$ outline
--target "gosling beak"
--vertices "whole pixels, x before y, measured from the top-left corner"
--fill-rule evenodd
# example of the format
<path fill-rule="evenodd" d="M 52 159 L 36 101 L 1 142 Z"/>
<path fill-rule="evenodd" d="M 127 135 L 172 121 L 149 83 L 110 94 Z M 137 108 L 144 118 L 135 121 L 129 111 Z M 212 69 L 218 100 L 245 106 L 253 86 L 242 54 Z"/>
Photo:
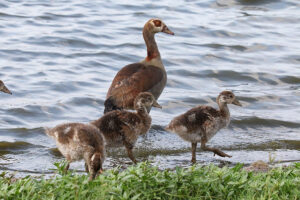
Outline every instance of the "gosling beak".
<path fill-rule="evenodd" d="M 162 109 L 162 106 L 157 103 L 157 101 L 153 101 L 155 102 L 151 105 L 154 107 L 156 107 Z"/>
<path fill-rule="evenodd" d="M 238 106 L 242 106 L 242 104 L 236 99 L 231 103 Z"/>
<path fill-rule="evenodd" d="M 173 33 L 167 26 L 164 26 L 162 30 L 162 32 L 163 32 L 167 34 L 174 35 L 174 31 Z"/>
<path fill-rule="evenodd" d="M 8 88 L 4 85 L 2 89 L 1 90 L 2 92 L 7 93 L 12 95 L 12 94 Z"/>

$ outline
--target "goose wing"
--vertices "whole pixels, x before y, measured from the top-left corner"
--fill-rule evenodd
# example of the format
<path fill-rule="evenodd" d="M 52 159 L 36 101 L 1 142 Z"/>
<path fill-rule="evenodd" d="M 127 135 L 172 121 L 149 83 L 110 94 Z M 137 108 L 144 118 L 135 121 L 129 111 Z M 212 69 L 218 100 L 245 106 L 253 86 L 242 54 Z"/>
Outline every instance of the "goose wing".
<path fill-rule="evenodd" d="M 158 67 L 152 66 L 146 66 L 141 63 L 135 63 L 126 66 L 119 71 L 115 77 L 109 89 L 107 94 L 106 107 L 108 106 L 115 107 L 120 109 L 125 108 L 133 108 L 133 103 L 136 96 L 141 92 L 149 91 L 153 93 L 152 89 L 163 81 L 164 77 L 164 71 Z M 155 98 L 159 98 L 158 97 L 161 91 L 160 91 L 158 95 L 154 94 Z"/>

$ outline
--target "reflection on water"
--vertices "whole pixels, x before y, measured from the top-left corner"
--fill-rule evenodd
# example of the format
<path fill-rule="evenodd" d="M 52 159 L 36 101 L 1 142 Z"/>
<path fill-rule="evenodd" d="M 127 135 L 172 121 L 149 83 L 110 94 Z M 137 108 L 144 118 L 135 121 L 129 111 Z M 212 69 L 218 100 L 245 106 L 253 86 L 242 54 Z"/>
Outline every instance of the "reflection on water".
<path fill-rule="evenodd" d="M 249 163 L 258 160 L 268 161 L 270 153 L 274 153 L 281 162 L 300 159 L 300 120 L 300 67 L 300 49 L 299 2 L 295 0 L 280 1 L 262 0 L 175 1 L 164 0 L 159 2 L 145 1 L 132 1 L 125 3 L 121 1 L 95 3 L 91 2 L 59 1 L 4 2 L 0 3 L 0 77 L 13 93 L 13 97 L 1 93 L 0 122 L 0 170 L 19 171 L 23 174 L 50 173 L 53 163 L 62 159 L 52 140 L 45 135 L 43 127 L 51 127 L 64 122 L 88 122 L 101 116 L 106 92 L 116 72 L 126 64 L 145 58 L 146 52 L 141 30 L 145 22 L 151 17 L 160 17 L 176 34 L 173 38 L 157 33 L 156 38 L 168 75 L 168 84 L 159 100 L 164 110 L 152 109 L 153 124 L 149 134 L 140 138 L 134 152 L 139 160 L 148 160 L 164 169 L 190 165 L 190 144 L 183 141 L 175 135 L 164 131 L 164 126 L 175 116 L 199 104 L 215 105 L 215 99 L 219 92 L 226 89 L 233 91 L 245 106 L 239 108 L 231 106 L 232 122 L 228 128 L 219 132 L 209 145 L 214 146 L 233 156 L 232 158 L 220 158 L 208 152 L 197 151 L 198 163 L 233 164 L 238 162 Z M 131 164 L 124 149 L 109 149 L 105 167 Z M 73 163 L 72 168 L 83 170 L 82 162 Z"/>

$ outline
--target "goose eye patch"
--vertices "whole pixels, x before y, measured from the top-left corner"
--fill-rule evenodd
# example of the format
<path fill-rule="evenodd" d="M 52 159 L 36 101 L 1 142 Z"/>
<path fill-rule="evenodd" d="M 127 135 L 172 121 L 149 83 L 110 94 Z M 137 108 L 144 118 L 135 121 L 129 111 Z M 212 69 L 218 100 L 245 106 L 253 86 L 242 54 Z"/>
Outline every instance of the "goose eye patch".
<path fill-rule="evenodd" d="M 153 21 L 155 26 L 158 27 L 162 26 L 161 25 L 161 21 L 159 20 L 155 20 Z"/>

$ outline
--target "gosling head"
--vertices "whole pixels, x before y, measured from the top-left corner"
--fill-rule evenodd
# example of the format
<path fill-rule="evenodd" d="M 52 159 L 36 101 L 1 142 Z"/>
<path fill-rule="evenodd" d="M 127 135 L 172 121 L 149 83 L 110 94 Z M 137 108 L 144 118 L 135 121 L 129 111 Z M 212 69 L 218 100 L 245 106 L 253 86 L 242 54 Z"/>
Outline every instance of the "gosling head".
<path fill-rule="evenodd" d="M 12 94 L 10 91 L 5 85 L 1 79 L 0 81 L 0 91 L 4 92 L 5 93 Z"/>
<path fill-rule="evenodd" d="M 174 34 L 167 26 L 162 20 L 155 18 L 156 19 L 151 19 L 145 24 L 145 28 L 149 30 L 150 32 L 155 33 L 162 32 L 167 34 L 174 35 Z"/>
<path fill-rule="evenodd" d="M 139 93 L 139 94 L 135 99 L 134 106 L 136 110 L 144 109 L 145 110 L 150 110 L 153 105 L 153 107 L 162 108 L 162 106 L 158 104 L 156 100 L 152 94 L 148 92 L 141 92 L 143 93 Z"/>
<path fill-rule="evenodd" d="M 217 98 L 217 102 L 220 104 L 233 104 L 238 106 L 242 106 L 242 104 L 238 101 L 233 93 L 234 92 L 228 91 L 224 91 L 222 92 L 221 92 Z"/>

